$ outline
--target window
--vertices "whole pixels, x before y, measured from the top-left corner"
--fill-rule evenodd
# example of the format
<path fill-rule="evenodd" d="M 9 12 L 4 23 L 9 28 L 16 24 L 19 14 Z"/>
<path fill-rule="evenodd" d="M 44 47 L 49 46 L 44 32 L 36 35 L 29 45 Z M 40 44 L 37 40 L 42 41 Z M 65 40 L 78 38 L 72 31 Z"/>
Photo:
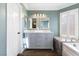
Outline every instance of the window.
<path fill-rule="evenodd" d="M 76 38 L 78 39 L 78 9 L 74 9 L 74 10 L 67 11 L 62 13 L 60 13 L 60 36 L 65 37 L 70 37 L 73 38 L 71 37 Z"/>

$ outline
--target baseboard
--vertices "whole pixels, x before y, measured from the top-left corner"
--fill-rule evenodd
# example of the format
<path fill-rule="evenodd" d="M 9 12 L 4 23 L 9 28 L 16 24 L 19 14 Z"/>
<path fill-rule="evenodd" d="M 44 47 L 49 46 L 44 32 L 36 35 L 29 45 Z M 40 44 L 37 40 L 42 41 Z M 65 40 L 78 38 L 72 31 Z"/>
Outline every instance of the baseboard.
<path fill-rule="evenodd" d="M 22 53 L 24 50 L 25 49 L 20 49 L 22 50 L 18 53 Z"/>
<path fill-rule="evenodd" d="M 20 49 L 22 50 L 18 52 L 17 56 L 23 56 L 23 54 L 22 54 L 24 50 L 25 49 Z"/>
<path fill-rule="evenodd" d="M 24 51 L 29 50 L 52 50 L 53 52 L 53 49 L 41 49 L 31 48 L 27 48 L 29 49 L 24 49 Z"/>
<path fill-rule="evenodd" d="M 17 56 L 25 56 L 21 53 L 18 53 Z"/>

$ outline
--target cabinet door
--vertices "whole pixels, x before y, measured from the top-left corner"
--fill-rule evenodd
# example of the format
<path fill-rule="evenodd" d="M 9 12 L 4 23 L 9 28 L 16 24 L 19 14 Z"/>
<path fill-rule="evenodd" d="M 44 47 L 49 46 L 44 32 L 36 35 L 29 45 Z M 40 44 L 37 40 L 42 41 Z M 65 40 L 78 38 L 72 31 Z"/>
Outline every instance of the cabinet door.
<path fill-rule="evenodd" d="M 43 42 L 44 38 L 42 33 L 36 33 L 37 40 L 35 44 L 36 44 L 36 48 L 43 48 L 43 44 L 44 40 Z"/>
<path fill-rule="evenodd" d="M 39 33 L 39 36 L 37 40 L 37 47 L 39 48 L 46 49 L 44 48 L 48 49 L 51 49 L 53 45 L 52 43 L 53 39 L 51 33 Z"/>
<path fill-rule="evenodd" d="M 54 48 L 51 46 L 53 46 L 52 42 L 53 40 L 52 35 L 47 33 L 30 33 L 29 36 L 29 45 L 28 43 L 30 49 L 31 48 L 38 48 L 42 49 L 45 48 Z"/>
<path fill-rule="evenodd" d="M 44 48 L 52 49 L 53 47 L 53 38 L 51 34 L 52 33 L 45 33 L 44 36 L 43 42 L 44 40 L 43 45 Z"/>
<path fill-rule="evenodd" d="M 43 37 L 41 33 L 30 33 L 29 36 L 29 48 L 42 48 L 43 40 L 42 42 L 43 38 Z"/>
<path fill-rule="evenodd" d="M 35 34 L 31 33 L 28 33 L 29 44 L 28 42 L 29 46 L 29 48 L 36 48 L 37 39 L 36 38 Z"/>

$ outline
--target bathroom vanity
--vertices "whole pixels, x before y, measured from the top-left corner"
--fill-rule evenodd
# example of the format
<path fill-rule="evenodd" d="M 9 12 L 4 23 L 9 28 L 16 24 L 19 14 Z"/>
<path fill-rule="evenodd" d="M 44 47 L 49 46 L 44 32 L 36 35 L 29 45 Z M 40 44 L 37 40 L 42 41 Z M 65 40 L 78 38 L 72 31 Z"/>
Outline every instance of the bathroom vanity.
<path fill-rule="evenodd" d="M 27 32 L 28 41 L 28 45 L 27 49 L 53 49 L 53 45 L 52 40 L 53 42 L 53 37 L 52 33 L 48 33 L 40 32 L 29 32 L 28 34 Z"/>
<path fill-rule="evenodd" d="M 28 33 L 28 38 L 29 44 L 29 48 L 36 49 L 53 49 L 52 44 L 53 46 L 52 40 L 53 42 L 53 37 L 52 33 Z"/>

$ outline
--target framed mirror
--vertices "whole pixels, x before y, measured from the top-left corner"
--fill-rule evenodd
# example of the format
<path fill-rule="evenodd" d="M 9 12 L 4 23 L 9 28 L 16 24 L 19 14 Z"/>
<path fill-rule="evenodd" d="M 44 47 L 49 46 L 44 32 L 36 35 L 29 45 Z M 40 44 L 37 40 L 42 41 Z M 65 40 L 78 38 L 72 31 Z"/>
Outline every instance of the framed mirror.
<path fill-rule="evenodd" d="M 28 30 L 49 30 L 50 28 L 50 18 L 45 14 L 35 14 L 37 15 L 33 15 L 28 18 L 27 24 Z"/>

